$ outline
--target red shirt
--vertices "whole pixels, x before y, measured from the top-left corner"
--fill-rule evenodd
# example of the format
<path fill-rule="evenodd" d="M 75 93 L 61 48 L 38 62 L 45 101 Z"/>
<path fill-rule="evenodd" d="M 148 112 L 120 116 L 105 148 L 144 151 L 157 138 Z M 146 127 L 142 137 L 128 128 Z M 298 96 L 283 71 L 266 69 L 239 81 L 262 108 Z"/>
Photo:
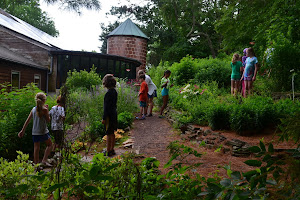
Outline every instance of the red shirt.
<path fill-rule="evenodd" d="M 147 102 L 145 101 L 147 101 L 148 87 L 147 83 L 144 81 L 141 83 L 139 94 L 139 101 Z"/>

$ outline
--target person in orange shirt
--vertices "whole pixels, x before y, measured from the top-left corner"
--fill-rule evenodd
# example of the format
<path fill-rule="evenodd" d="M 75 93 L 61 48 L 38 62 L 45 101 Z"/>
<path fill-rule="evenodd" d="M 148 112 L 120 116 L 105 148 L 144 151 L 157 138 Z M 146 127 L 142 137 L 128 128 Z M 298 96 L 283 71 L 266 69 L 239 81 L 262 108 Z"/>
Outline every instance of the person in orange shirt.
<path fill-rule="evenodd" d="M 140 90 L 138 94 L 139 98 L 140 106 L 140 116 L 138 117 L 135 118 L 141 120 L 144 119 L 145 119 L 145 113 L 147 105 L 147 101 L 148 95 L 147 97 L 148 91 L 148 86 L 145 80 L 145 74 L 143 74 L 139 76 L 139 82 L 141 83 L 140 88 Z"/>

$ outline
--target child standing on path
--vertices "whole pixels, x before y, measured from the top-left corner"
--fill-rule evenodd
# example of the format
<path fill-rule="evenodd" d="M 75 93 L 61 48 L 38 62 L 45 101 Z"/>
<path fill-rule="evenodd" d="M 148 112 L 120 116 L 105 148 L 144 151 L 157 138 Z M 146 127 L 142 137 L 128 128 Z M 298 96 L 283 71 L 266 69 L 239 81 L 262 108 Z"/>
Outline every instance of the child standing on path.
<path fill-rule="evenodd" d="M 145 75 L 145 80 L 148 86 L 148 93 L 147 97 L 148 97 L 147 101 L 147 105 L 145 113 L 146 116 L 149 117 L 153 116 L 152 111 L 154 106 L 153 99 L 155 97 L 157 97 L 157 93 L 156 92 L 157 88 L 155 84 L 153 82 L 150 76 L 146 74 L 144 70 L 139 70 L 138 73 L 139 76 L 143 74 Z M 138 84 L 139 86 L 141 85 L 139 84 Z M 149 106 L 149 111 L 148 109 Z"/>
<path fill-rule="evenodd" d="M 160 111 L 160 115 L 159 118 L 163 118 L 163 111 L 166 107 L 168 102 L 169 96 L 169 88 L 173 86 L 174 85 L 170 83 L 170 79 L 169 78 L 171 74 L 171 71 L 170 70 L 166 70 L 164 73 L 164 75 L 162 79 L 161 80 L 161 88 L 163 88 L 161 92 L 163 99 L 163 104 Z"/>
<path fill-rule="evenodd" d="M 247 92 L 249 96 L 250 95 L 252 91 L 253 85 L 253 81 L 257 80 L 256 79 L 257 72 L 258 68 L 258 61 L 255 55 L 253 48 L 248 48 L 247 51 L 247 56 L 248 56 L 245 62 L 245 68 L 241 81 L 244 77 L 245 89 L 244 97 L 247 97 Z"/>
<path fill-rule="evenodd" d="M 114 131 L 117 130 L 117 101 L 118 95 L 116 90 L 115 89 L 116 85 L 116 81 L 113 75 L 112 74 L 108 74 L 104 76 L 103 81 L 103 86 L 107 88 L 108 90 L 104 98 L 104 112 L 103 117 L 102 124 L 104 124 L 107 137 L 107 150 L 105 151 L 106 150 L 103 151 L 104 155 L 111 156 L 115 155 L 116 154 L 114 149 L 115 141 L 115 136 Z"/>
<path fill-rule="evenodd" d="M 52 144 L 47 126 L 47 122 L 50 122 L 50 118 L 48 109 L 48 105 L 45 105 L 46 99 L 46 95 L 41 92 L 36 94 L 35 98 L 36 102 L 36 107 L 33 108 L 23 126 L 22 130 L 19 132 L 18 137 L 21 138 L 23 137 L 26 129 L 32 118 L 33 120 L 32 135 L 34 146 L 34 162 L 35 164 L 39 163 L 40 142 L 45 142 L 47 146 L 45 150 L 43 160 L 42 158 L 42 163 L 46 166 L 51 166 L 47 161 L 49 155 L 52 149 Z"/>
<path fill-rule="evenodd" d="M 239 54 L 234 54 L 232 59 L 231 66 L 232 70 L 231 77 L 231 94 L 233 95 L 237 95 L 237 91 L 238 92 L 240 87 L 240 83 L 242 68 L 242 62 L 240 61 L 239 60 L 240 57 Z"/>
<path fill-rule="evenodd" d="M 61 96 L 58 96 L 57 101 L 57 105 L 52 107 L 52 108 L 49 113 L 51 117 L 51 128 L 55 141 L 55 143 L 53 149 L 55 151 L 57 147 L 58 148 L 60 149 L 63 145 L 64 141 L 64 139 L 63 122 L 65 118 L 65 113 L 64 109 L 61 104 Z"/>
<path fill-rule="evenodd" d="M 147 105 L 148 91 L 148 86 L 145 80 L 145 74 L 141 74 L 139 77 L 139 81 L 141 85 L 140 86 L 140 90 L 138 94 L 139 98 L 140 108 L 140 116 L 135 118 L 140 120 L 142 119 L 145 119 L 145 113 Z"/>

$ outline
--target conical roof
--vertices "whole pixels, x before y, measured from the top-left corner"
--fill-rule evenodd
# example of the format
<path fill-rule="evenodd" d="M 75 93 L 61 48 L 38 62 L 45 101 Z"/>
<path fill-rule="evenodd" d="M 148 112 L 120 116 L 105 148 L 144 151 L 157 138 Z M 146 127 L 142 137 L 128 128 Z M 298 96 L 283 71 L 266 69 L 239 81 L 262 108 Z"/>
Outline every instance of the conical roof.
<path fill-rule="evenodd" d="M 128 18 L 127 20 L 120 25 L 114 30 L 109 34 L 108 35 L 107 37 L 116 36 L 132 36 L 141 37 L 147 39 L 149 39 L 129 18 Z"/>

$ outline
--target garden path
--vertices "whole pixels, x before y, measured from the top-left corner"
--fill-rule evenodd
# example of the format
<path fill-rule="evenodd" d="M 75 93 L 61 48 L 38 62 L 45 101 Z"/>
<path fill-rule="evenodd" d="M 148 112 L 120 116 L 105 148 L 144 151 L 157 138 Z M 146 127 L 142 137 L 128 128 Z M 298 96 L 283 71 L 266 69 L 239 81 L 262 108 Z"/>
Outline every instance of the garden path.
<path fill-rule="evenodd" d="M 135 120 L 133 124 L 133 128 L 131 131 L 131 135 L 134 140 L 134 144 L 133 148 L 139 151 L 139 155 L 140 154 L 146 157 L 156 157 L 160 162 L 160 169 L 162 169 L 164 165 L 168 162 L 169 158 L 169 151 L 166 149 L 170 142 L 176 140 L 174 139 L 175 135 L 173 129 L 169 122 L 165 119 L 158 118 L 158 113 L 155 113 L 152 117 L 148 117 L 144 120 Z"/>

